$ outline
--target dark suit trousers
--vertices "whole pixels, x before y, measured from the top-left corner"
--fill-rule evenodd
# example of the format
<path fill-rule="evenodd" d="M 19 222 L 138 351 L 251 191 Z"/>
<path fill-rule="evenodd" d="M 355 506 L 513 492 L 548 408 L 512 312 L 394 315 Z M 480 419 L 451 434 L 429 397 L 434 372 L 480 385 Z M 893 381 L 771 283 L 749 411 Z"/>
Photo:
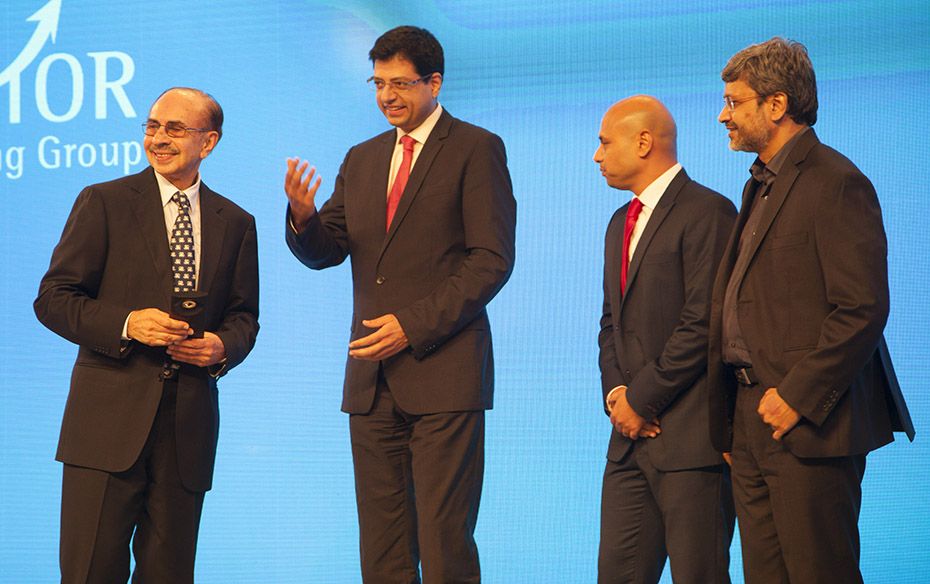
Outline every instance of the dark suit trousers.
<path fill-rule="evenodd" d="M 362 576 L 366 584 L 420 583 L 418 564 L 422 563 L 422 581 L 427 584 L 480 583 L 479 557 L 474 537 L 482 486 L 484 466 L 484 411 L 411 415 L 400 409 L 383 379 L 379 379 L 374 405 L 369 414 L 351 414 L 350 424 L 360 531 Z"/>
<path fill-rule="evenodd" d="M 164 383 L 164 391 L 150 434 L 136 463 L 125 472 L 113 473 L 65 464 L 63 474 L 60 559 L 63 584 L 113 584 L 128 581 L 130 540 L 136 564 L 132 577 L 133 584 L 184 584 L 193 582 L 195 551 L 204 493 L 185 490 L 180 480 L 176 455 L 175 414 L 177 383 L 169 381 Z"/>
<path fill-rule="evenodd" d="M 758 386 L 748 387 L 740 385 L 737 393 L 732 456 L 733 487 L 741 539 L 746 584 L 860 583 L 858 518 L 861 501 L 861 482 L 865 468 L 865 454 L 846 457 L 801 459 L 791 454 L 782 442 L 771 439 L 772 429 L 762 422 L 756 410 L 766 388 Z"/>
<path fill-rule="evenodd" d="M 733 531 L 734 518 L 732 497 L 728 470 L 724 465 L 697 469 L 666 472 L 656 469 L 649 460 L 646 439 L 640 439 L 620 462 L 607 461 L 602 491 L 600 546 L 598 564 L 598 584 L 653 584 L 659 581 L 668 556 L 673 580 L 676 584 L 702 584 L 729 583 L 729 549 Z"/>

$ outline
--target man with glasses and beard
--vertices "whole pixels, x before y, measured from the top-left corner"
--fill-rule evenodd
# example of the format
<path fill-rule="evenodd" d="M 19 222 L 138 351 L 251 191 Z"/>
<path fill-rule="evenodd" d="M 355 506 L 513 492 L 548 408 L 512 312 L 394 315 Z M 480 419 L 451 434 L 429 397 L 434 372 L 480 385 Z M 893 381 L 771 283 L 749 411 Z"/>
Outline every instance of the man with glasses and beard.
<path fill-rule="evenodd" d="M 747 583 L 828 582 L 860 583 L 858 519 L 866 454 L 893 440 L 893 429 L 914 433 L 882 335 L 889 309 L 885 235 L 876 190 L 858 168 L 844 156 L 819 141 L 813 129 L 818 109 L 815 75 L 804 45 L 775 37 L 736 53 L 723 70 L 725 104 L 718 119 L 729 131 L 730 149 L 758 154 L 743 192 L 742 206 L 715 281 L 710 326 L 708 376 L 711 398 L 711 431 L 715 447 L 731 455 L 733 488 L 742 548 Z"/>

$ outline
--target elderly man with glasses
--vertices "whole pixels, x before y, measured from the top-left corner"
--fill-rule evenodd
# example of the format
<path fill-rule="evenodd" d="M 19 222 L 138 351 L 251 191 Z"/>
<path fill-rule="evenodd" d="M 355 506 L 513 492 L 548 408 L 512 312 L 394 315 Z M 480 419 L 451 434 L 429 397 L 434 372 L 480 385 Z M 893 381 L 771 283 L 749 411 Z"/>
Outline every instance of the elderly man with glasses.
<path fill-rule="evenodd" d="M 252 348 L 258 331 L 258 278 L 255 222 L 252 216 L 202 183 L 199 168 L 222 136 L 223 113 L 218 103 L 208 94 L 192 88 L 173 88 L 163 93 L 152 106 L 145 128 L 144 148 L 151 166 L 138 174 L 85 188 L 79 195 L 40 287 L 34 310 L 44 326 L 79 346 L 56 455 L 63 464 L 60 564 L 63 584 L 127 582 L 130 568 L 130 539 L 135 560 L 133 582 L 172 584 L 192 583 L 197 536 L 205 491 L 211 489 L 219 423 L 217 379 L 244 360 Z"/>

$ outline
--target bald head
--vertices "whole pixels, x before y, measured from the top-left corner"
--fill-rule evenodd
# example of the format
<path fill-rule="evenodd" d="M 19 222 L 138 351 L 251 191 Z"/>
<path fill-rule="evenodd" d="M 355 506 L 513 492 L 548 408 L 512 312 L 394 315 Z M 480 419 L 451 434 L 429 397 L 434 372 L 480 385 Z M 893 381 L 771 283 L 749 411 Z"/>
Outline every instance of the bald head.
<path fill-rule="evenodd" d="M 677 127 L 671 114 L 665 106 L 657 99 L 651 96 L 637 95 L 617 102 L 605 113 L 605 120 L 610 119 L 612 123 L 619 124 L 631 133 L 648 132 L 651 136 L 653 144 L 649 156 L 659 155 L 671 158 L 674 162 L 677 158 Z"/>
<path fill-rule="evenodd" d="M 224 114 L 222 108 L 214 97 L 205 91 L 191 87 L 172 87 L 162 92 L 155 101 L 156 103 L 165 96 L 171 94 L 177 94 L 196 103 L 201 110 L 204 117 L 205 127 L 217 132 L 218 136 L 218 141 L 222 136 L 222 129 L 224 118 Z"/>
<path fill-rule="evenodd" d="M 601 144 L 593 159 L 601 166 L 601 170 L 610 186 L 639 193 L 669 168 L 677 162 L 677 128 L 669 111 L 659 100 L 650 96 L 638 95 L 621 100 L 609 108 L 602 121 L 600 136 Z"/>

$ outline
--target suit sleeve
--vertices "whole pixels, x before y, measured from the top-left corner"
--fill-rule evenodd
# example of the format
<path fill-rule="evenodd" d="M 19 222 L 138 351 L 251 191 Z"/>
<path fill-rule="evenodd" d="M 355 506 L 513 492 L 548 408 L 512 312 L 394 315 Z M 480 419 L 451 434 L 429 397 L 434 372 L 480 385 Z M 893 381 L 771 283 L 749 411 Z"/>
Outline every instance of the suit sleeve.
<path fill-rule="evenodd" d="M 336 179 L 334 192 L 320 210 L 311 217 L 308 223 L 298 235 L 291 225 L 291 217 L 289 207 L 286 217 L 286 241 L 291 252 L 306 266 L 313 269 L 322 269 L 340 264 L 345 260 L 349 253 L 348 232 L 346 224 L 344 201 L 344 174 L 354 150 L 352 147 L 346 155 Z"/>
<path fill-rule="evenodd" d="M 248 223 L 240 242 L 235 264 L 231 288 L 228 293 L 222 322 L 215 332 L 223 342 L 226 352 L 226 366 L 217 373 L 221 374 L 241 363 L 252 349 L 259 329 L 258 319 L 259 309 L 259 281 L 256 228 L 254 218 L 249 215 Z"/>
<path fill-rule="evenodd" d="M 415 358 L 422 359 L 478 316 L 508 280 L 514 265 L 516 209 L 503 141 L 495 135 L 482 133 L 468 156 L 462 183 L 462 224 L 467 255 L 457 270 L 448 277 L 428 295 L 395 313 L 410 342 Z"/>
<path fill-rule="evenodd" d="M 681 243 L 681 266 L 684 289 L 684 301 L 680 314 L 680 321 L 666 342 L 660 356 L 641 369 L 629 385 L 627 397 L 631 407 L 641 416 L 647 419 L 657 418 L 679 394 L 693 385 L 706 368 L 710 302 L 716 270 L 728 240 L 736 215 L 735 209 L 731 202 L 721 197 L 714 197 L 704 211 L 688 222 Z"/>
<path fill-rule="evenodd" d="M 829 184 L 821 185 L 822 193 L 815 208 L 814 233 L 817 257 L 822 270 L 827 302 L 832 308 L 822 324 L 816 348 L 805 355 L 790 369 L 778 387 L 781 397 L 805 418 L 818 426 L 822 424 L 858 374 L 879 343 L 889 313 L 889 300 L 887 270 L 887 247 L 879 203 L 873 186 L 864 175 L 856 171 L 838 177 Z"/>
<path fill-rule="evenodd" d="M 131 309 L 111 302 L 102 301 L 97 298 L 107 261 L 108 247 L 107 211 L 103 199 L 91 186 L 80 193 L 67 220 L 60 240 L 53 252 L 48 271 L 40 282 L 38 295 L 34 303 L 34 310 L 38 320 L 55 333 L 74 343 L 104 355 L 116 358 L 124 357 L 127 352 L 121 352 L 121 334 L 124 322 Z"/>
<path fill-rule="evenodd" d="M 598 337 L 599 359 L 603 399 L 601 403 L 605 412 L 609 415 L 606 405 L 607 396 L 612 389 L 624 383 L 617 357 L 614 337 L 613 314 L 611 303 L 610 280 L 612 272 L 609 268 L 613 262 L 612 247 L 615 247 L 616 231 L 615 227 L 625 216 L 625 212 L 622 208 L 613 217 L 607 230 L 605 241 L 603 291 L 603 306 Z"/>

